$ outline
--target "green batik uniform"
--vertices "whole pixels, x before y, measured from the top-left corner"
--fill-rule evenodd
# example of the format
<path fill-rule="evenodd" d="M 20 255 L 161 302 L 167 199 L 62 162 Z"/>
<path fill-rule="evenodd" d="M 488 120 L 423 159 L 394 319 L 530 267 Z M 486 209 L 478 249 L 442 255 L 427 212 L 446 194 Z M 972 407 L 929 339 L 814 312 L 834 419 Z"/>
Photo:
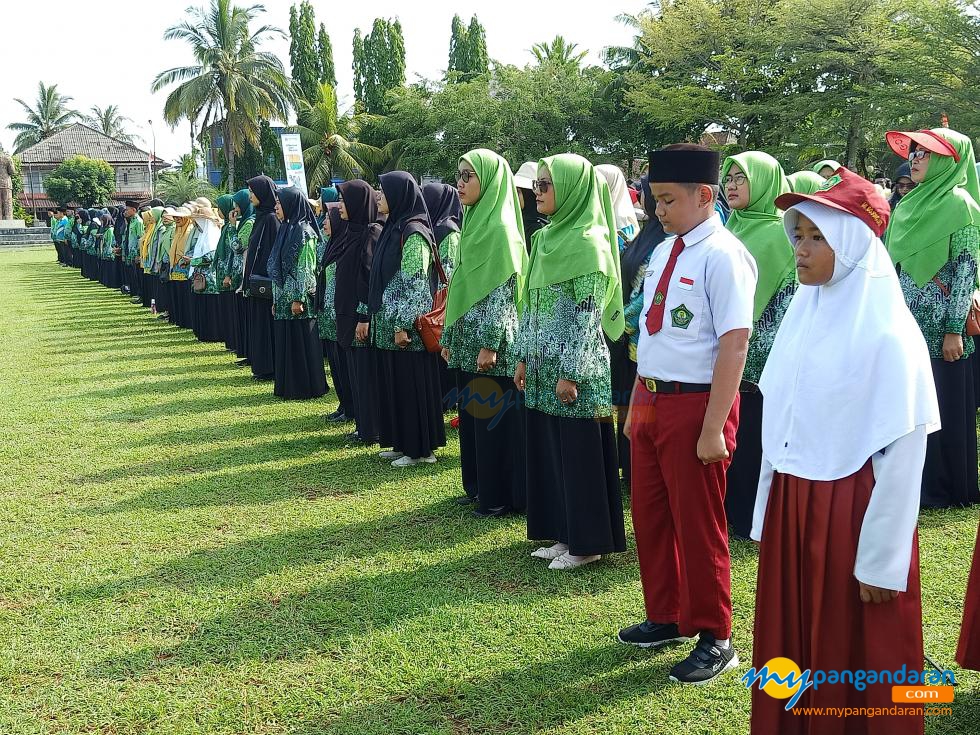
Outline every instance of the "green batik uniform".
<path fill-rule="evenodd" d="M 577 418 L 609 417 L 612 413 L 612 397 L 609 353 L 602 327 L 602 313 L 609 278 L 599 271 L 562 282 L 530 290 L 525 310 L 521 318 L 514 360 L 526 362 L 526 406 L 558 417 Z M 556 395 L 556 385 L 561 378 L 577 383 L 578 397 L 573 403 L 563 404 Z"/>
<path fill-rule="evenodd" d="M 145 231 L 145 226 L 140 216 L 137 213 L 130 221 L 127 230 L 127 246 L 124 251 L 124 261 L 129 264 L 138 264 L 140 253 L 140 241 Z"/>
<path fill-rule="evenodd" d="M 755 321 L 749 342 L 743 379 L 754 384 L 758 384 L 781 321 L 799 285 L 794 275 L 788 275 L 782 282 L 759 318 Z"/>
<path fill-rule="evenodd" d="M 441 344 L 450 350 L 449 368 L 472 373 L 511 377 L 515 371 L 510 352 L 517 339 L 519 320 L 515 299 L 516 276 L 512 276 L 508 281 L 495 288 L 490 294 L 475 305 L 444 331 Z M 495 368 L 482 372 L 478 370 L 477 361 L 481 348 L 498 353 Z"/>
<path fill-rule="evenodd" d="M 459 261 L 460 232 L 452 231 L 443 238 L 439 245 L 439 252 L 440 258 L 447 280 L 451 278 L 456 266 Z"/>
<path fill-rule="evenodd" d="M 299 251 L 295 271 L 285 273 L 282 288 L 273 282 L 273 300 L 274 318 L 279 320 L 294 319 L 313 319 L 313 304 L 316 287 L 316 243 L 319 238 L 307 231 Z M 291 309 L 293 302 L 301 302 L 305 310 L 299 315 L 293 315 Z"/>
<path fill-rule="evenodd" d="M 384 290 L 381 308 L 373 317 L 371 330 L 375 346 L 381 349 L 396 351 L 402 350 L 395 344 L 394 336 L 397 331 L 406 331 L 411 340 L 404 351 L 421 351 L 425 349 L 420 336 L 414 326 L 416 319 L 431 310 L 433 299 L 430 288 L 430 272 L 432 261 L 430 245 L 422 235 L 415 233 L 406 240 L 402 252 L 401 268 L 393 277 Z"/>
<path fill-rule="evenodd" d="M 326 267 L 324 275 L 325 283 L 323 309 L 317 315 L 319 335 L 321 339 L 337 341 L 337 329 L 335 299 L 336 295 L 336 279 L 337 263 L 335 262 Z"/>
<path fill-rule="evenodd" d="M 102 260 L 107 261 L 113 260 L 115 256 L 113 251 L 116 246 L 114 233 L 112 228 L 110 226 L 103 234 L 101 243 L 101 247 L 99 251 L 99 256 Z"/>
<path fill-rule="evenodd" d="M 232 282 L 231 287 L 232 291 L 238 291 L 243 286 L 245 256 L 255 220 L 253 216 L 239 223 L 231 244 L 231 253 L 228 267 Z"/>

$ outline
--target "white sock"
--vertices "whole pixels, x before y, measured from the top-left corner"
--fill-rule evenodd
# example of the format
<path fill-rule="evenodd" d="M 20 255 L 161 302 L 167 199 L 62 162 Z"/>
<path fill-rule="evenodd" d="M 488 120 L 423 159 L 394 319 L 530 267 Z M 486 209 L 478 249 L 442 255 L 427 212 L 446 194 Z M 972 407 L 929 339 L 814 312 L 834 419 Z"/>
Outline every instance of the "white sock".
<path fill-rule="evenodd" d="M 578 555 L 565 554 L 571 560 L 575 562 L 580 562 L 584 561 L 588 559 L 599 559 L 598 555 L 584 555 L 586 556 Z"/>
<path fill-rule="evenodd" d="M 730 639 L 723 639 L 725 640 L 716 639 L 716 646 L 722 649 L 728 648 L 730 644 Z"/>
<path fill-rule="evenodd" d="M 567 552 L 570 547 L 566 544 L 559 542 L 550 547 L 551 550 L 561 552 Z"/>

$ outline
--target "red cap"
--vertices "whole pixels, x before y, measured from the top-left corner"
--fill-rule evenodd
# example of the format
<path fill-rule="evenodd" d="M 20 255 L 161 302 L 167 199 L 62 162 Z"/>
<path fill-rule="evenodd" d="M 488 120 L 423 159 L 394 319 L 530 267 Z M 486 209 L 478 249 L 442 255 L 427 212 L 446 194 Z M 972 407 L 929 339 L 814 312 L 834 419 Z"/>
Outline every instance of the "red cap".
<path fill-rule="evenodd" d="M 886 140 L 891 150 L 903 159 L 907 159 L 911 150 L 912 144 L 936 154 L 953 157 L 957 163 L 960 159 L 960 155 L 954 146 L 942 136 L 931 130 L 921 130 L 913 132 L 890 131 L 886 133 Z"/>
<path fill-rule="evenodd" d="M 824 183 L 820 190 L 813 194 L 786 193 L 776 198 L 775 203 L 778 208 L 785 210 L 803 201 L 811 201 L 858 217 L 880 238 L 885 231 L 890 215 L 890 206 L 874 184 L 842 166 Z"/>

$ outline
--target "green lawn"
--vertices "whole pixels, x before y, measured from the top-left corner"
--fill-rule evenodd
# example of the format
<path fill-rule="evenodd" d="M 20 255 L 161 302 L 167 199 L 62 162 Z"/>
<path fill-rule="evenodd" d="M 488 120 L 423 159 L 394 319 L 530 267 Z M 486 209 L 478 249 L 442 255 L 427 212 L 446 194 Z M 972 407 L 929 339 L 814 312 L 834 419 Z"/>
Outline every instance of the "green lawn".
<path fill-rule="evenodd" d="M 218 346 L 198 344 L 191 333 L 160 323 L 126 299 L 57 266 L 49 249 L 0 253 L 0 391 L 0 460 L 0 735 L 67 733 L 445 734 L 520 733 L 747 733 L 750 696 L 734 675 L 703 689 L 670 686 L 665 672 L 687 649 L 647 653 L 616 644 L 615 631 L 643 614 L 636 561 L 633 551 L 567 575 L 529 558 L 522 520 L 478 521 L 457 505 L 459 462 L 455 433 L 436 466 L 395 471 L 368 449 L 345 446 L 342 428 L 328 428 L 320 417 L 336 408 L 333 397 L 311 403 L 282 403 Z M 921 524 L 926 648 L 942 665 L 952 666 L 977 521 L 977 510 L 929 514 Z M 735 640 L 745 671 L 749 663 L 756 560 L 752 545 L 734 545 Z M 963 673 L 952 716 L 930 720 L 930 733 L 980 733 L 977 674 Z"/>

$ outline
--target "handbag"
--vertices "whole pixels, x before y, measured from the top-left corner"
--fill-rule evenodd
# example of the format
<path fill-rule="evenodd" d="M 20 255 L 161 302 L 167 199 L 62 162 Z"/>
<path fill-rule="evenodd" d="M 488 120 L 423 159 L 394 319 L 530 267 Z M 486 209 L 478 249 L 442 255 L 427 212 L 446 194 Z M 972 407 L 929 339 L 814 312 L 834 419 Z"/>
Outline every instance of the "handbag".
<path fill-rule="evenodd" d="M 207 289 L 207 280 L 204 274 L 198 271 L 194 273 L 191 283 L 192 290 L 194 293 L 201 294 Z"/>
<path fill-rule="evenodd" d="M 272 281 L 270 277 L 252 274 L 249 278 L 249 296 L 258 298 L 271 300 L 273 297 Z"/>
<path fill-rule="evenodd" d="M 973 337 L 980 336 L 980 290 L 975 290 L 972 295 L 970 308 L 967 315 L 965 329 L 966 336 Z M 947 299 L 950 295 L 950 289 L 941 282 L 938 277 L 933 277 L 933 281 Z"/>
<path fill-rule="evenodd" d="M 448 281 L 443 268 L 438 251 L 438 246 L 434 246 L 432 250 L 441 286 L 434 295 L 432 309 L 416 319 L 414 325 L 421 338 L 426 350 L 431 353 L 439 353 L 442 349 L 440 342 L 442 337 L 445 321 L 445 312 L 448 294 Z"/>

